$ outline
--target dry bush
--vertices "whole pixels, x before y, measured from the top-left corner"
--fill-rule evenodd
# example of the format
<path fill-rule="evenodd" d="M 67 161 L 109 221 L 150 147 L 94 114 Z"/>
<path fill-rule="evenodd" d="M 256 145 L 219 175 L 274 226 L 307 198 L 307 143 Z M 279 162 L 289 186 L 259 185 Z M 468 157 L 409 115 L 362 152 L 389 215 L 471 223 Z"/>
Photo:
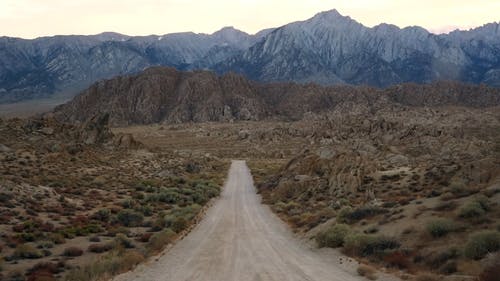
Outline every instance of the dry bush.
<path fill-rule="evenodd" d="M 344 251 L 350 254 L 362 256 L 379 256 L 383 254 L 388 250 L 396 249 L 400 247 L 400 243 L 393 238 L 383 236 L 379 236 L 356 233 L 346 235 L 344 242 Z"/>
<path fill-rule="evenodd" d="M 151 254 L 156 253 L 160 251 L 167 245 L 172 242 L 173 238 L 175 237 L 176 233 L 171 230 L 167 228 L 167 229 L 161 232 L 154 234 L 150 239 L 146 247 L 149 253 Z"/>
<path fill-rule="evenodd" d="M 405 269 L 409 268 L 411 264 L 409 255 L 400 251 L 395 251 L 390 253 L 389 253 L 384 256 L 384 262 L 385 262 L 391 266 L 396 267 L 400 269 Z"/>
<path fill-rule="evenodd" d="M 112 249 L 113 249 L 113 245 L 111 243 L 108 243 L 104 244 L 93 244 L 88 247 L 88 251 L 90 252 L 97 253 L 101 253 L 109 251 Z"/>
<path fill-rule="evenodd" d="M 372 267 L 367 265 L 361 264 L 357 269 L 357 273 L 361 276 L 365 277 L 370 280 L 375 280 L 379 277 L 376 276 L 376 270 Z"/>
<path fill-rule="evenodd" d="M 480 217 L 484 215 L 489 211 L 490 207 L 490 203 L 488 199 L 488 198 L 483 195 L 481 195 L 468 202 L 459 209 L 459 216 L 463 218 L 476 218 Z"/>
<path fill-rule="evenodd" d="M 51 233 L 50 235 L 49 233 L 48 240 L 49 240 L 56 244 L 62 244 L 66 242 L 65 238 L 62 234 L 58 233 Z"/>
<path fill-rule="evenodd" d="M 470 237 L 466 245 L 465 244 L 464 255 L 467 257 L 473 259 L 480 259 L 489 253 L 492 253 L 500 250 L 500 233 L 496 231 L 489 230 L 485 230 L 474 234 Z"/>
<path fill-rule="evenodd" d="M 89 241 L 92 242 L 100 242 L 101 240 L 99 236 L 95 235 L 90 237 L 89 236 Z"/>
<path fill-rule="evenodd" d="M 138 264 L 144 261 L 144 256 L 137 251 L 133 250 L 131 251 L 114 251 L 107 254 L 98 259 L 94 262 L 81 268 L 76 268 L 67 273 L 65 280 L 67 281 L 89 281 L 105 279 L 130 270 L 134 268 Z"/>
<path fill-rule="evenodd" d="M 27 281 L 54 281 L 57 279 L 53 276 L 61 271 L 61 265 L 59 264 L 48 262 L 42 262 L 37 264 L 28 271 L 27 277 Z"/>
<path fill-rule="evenodd" d="M 440 267 L 444 266 L 448 263 L 452 262 L 452 260 L 457 258 L 461 255 L 461 251 L 457 248 L 453 247 L 446 249 L 429 254 L 426 259 L 426 265 L 432 268 L 436 269 Z"/>
<path fill-rule="evenodd" d="M 337 224 L 320 233 L 316 236 L 316 240 L 319 247 L 330 247 L 334 248 L 343 246 L 345 237 L 352 231 L 349 226 L 345 224 Z"/>
<path fill-rule="evenodd" d="M 74 257 L 81 256 L 83 254 L 83 250 L 77 247 L 67 247 L 63 252 L 63 256 L 70 257 Z"/>
<path fill-rule="evenodd" d="M 142 224 L 144 218 L 142 214 L 132 210 L 122 210 L 117 214 L 116 218 L 117 222 L 118 222 L 124 226 L 128 227 L 132 227 L 139 226 Z"/>
<path fill-rule="evenodd" d="M 451 232 L 455 231 L 458 227 L 454 221 L 448 219 L 438 218 L 440 219 L 435 219 L 427 223 L 426 230 L 427 228 L 428 233 L 434 237 L 435 238 L 442 237 L 446 235 Z"/>
<path fill-rule="evenodd" d="M 500 275 L 500 253 L 495 253 L 497 254 L 492 254 L 486 258 L 485 266 L 482 272 L 479 277 L 481 281 L 497 281 Z"/>
<path fill-rule="evenodd" d="M 137 236 L 136 241 L 142 242 L 144 243 L 149 242 L 150 239 L 153 235 L 153 233 L 145 233 L 141 234 L 138 238 Z"/>
<path fill-rule="evenodd" d="M 13 257 L 17 259 L 37 259 L 43 257 L 43 253 L 41 251 L 30 245 L 24 244 L 17 246 L 15 251 L 14 252 Z"/>

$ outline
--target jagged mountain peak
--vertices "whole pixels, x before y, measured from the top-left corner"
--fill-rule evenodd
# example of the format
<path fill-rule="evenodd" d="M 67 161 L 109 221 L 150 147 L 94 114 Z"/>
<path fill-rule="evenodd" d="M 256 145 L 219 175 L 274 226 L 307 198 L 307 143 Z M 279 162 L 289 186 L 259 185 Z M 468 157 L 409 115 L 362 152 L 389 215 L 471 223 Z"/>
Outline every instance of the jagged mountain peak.
<path fill-rule="evenodd" d="M 251 36 L 248 34 L 231 26 L 228 26 L 223 28 L 218 31 L 214 32 L 211 36 L 218 40 L 222 41 L 223 43 L 227 43 L 236 44 L 247 41 L 251 40 Z"/>
<path fill-rule="evenodd" d="M 304 21 L 306 22 L 310 22 L 315 24 L 330 25 L 337 25 L 343 26 L 355 24 L 353 25 L 361 25 L 361 24 L 350 17 L 348 16 L 344 16 L 337 11 L 336 9 L 334 9 L 327 11 L 318 13 L 313 17 L 311 19 Z"/>
<path fill-rule="evenodd" d="M 344 16 L 336 9 L 330 9 L 332 10 L 323 11 L 316 14 L 313 18 L 346 18 L 346 16 Z"/>
<path fill-rule="evenodd" d="M 244 34 L 248 35 L 247 33 L 235 28 L 234 26 L 226 26 L 213 33 L 212 35 L 223 34 Z"/>
<path fill-rule="evenodd" d="M 393 24 L 383 23 L 380 24 L 375 26 L 374 25 L 373 29 L 380 32 L 396 32 L 401 30 L 399 27 Z"/>
<path fill-rule="evenodd" d="M 115 32 L 104 32 L 100 33 L 93 36 L 99 39 L 99 40 L 106 41 L 121 41 L 126 40 L 130 38 L 130 36 Z"/>

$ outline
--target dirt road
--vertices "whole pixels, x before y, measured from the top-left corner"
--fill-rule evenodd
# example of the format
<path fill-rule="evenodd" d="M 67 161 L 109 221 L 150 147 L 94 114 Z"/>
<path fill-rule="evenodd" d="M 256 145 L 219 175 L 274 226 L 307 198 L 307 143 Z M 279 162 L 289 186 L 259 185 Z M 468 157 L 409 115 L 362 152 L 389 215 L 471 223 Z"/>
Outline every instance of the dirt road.
<path fill-rule="evenodd" d="M 339 259 L 334 253 L 315 250 L 306 245 L 303 241 L 296 239 L 284 223 L 271 212 L 268 207 L 261 204 L 260 199 L 256 193 L 248 167 L 244 161 L 233 161 L 222 197 L 209 210 L 202 221 L 190 234 L 157 260 L 141 266 L 134 271 L 117 277 L 115 281 L 196 281 L 265 281 L 269 280 L 284 281 L 324 280 L 335 281 L 366 280 L 353 273 L 354 263 L 350 268 L 340 264 Z"/>

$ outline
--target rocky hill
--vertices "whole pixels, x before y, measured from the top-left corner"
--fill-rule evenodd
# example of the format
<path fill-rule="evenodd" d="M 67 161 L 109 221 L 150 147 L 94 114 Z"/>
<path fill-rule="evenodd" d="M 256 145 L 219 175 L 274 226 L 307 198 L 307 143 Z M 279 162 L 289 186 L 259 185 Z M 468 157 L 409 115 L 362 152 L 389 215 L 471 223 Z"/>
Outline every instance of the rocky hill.
<path fill-rule="evenodd" d="M 401 106 L 375 112 L 351 113 L 336 110 L 326 115 L 311 116 L 290 126 L 296 130 L 308 132 L 308 145 L 295 157 L 272 173 L 267 179 L 259 180 L 258 189 L 266 203 L 291 226 L 308 237 L 315 237 L 320 247 L 342 248 L 343 252 L 364 261 L 399 272 L 402 280 L 472 280 L 478 276 L 480 280 L 497 280 L 486 278 L 491 270 L 490 261 L 499 264 L 500 218 L 500 108 L 430 107 Z M 261 171 L 270 166 L 255 162 L 251 171 Z M 410 279 L 409 274 L 432 277 Z"/>
<path fill-rule="evenodd" d="M 500 89 L 449 82 L 442 82 L 424 85 L 406 84 L 396 86 L 383 90 L 366 87 L 344 86 L 334 86 L 326 87 L 313 84 L 280 83 L 262 84 L 248 80 L 239 75 L 231 74 L 220 76 L 208 71 L 180 72 L 172 68 L 155 67 L 136 75 L 119 77 L 109 80 L 98 82 L 66 104 L 57 107 L 54 112 L 56 118 L 68 122 L 84 122 L 99 113 L 109 113 L 111 125 L 122 126 L 133 124 L 172 123 L 243 120 L 258 120 L 274 118 L 285 120 L 300 120 L 307 112 L 319 113 L 340 110 L 351 113 L 356 112 L 371 112 L 398 106 L 455 106 L 488 107 L 500 105 Z"/>
<path fill-rule="evenodd" d="M 400 28 L 385 23 L 371 29 L 333 10 L 318 14 L 309 20 L 289 24 L 276 29 L 269 29 L 250 35 L 232 28 L 225 28 L 213 34 L 176 33 L 159 36 L 146 36 L 134 37 L 113 33 L 107 33 L 91 36 L 60 36 L 39 38 L 32 40 L 4 37 L 0 37 L 0 103 L 45 97 L 58 93 L 73 95 L 99 80 L 125 74 L 137 73 L 150 66 L 171 66 L 180 70 L 201 69 L 211 69 L 219 73 L 234 72 L 243 74 L 250 79 L 267 82 L 289 81 L 302 82 L 312 82 L 329 85 L 336 84 L 356 84 L 384 87 L 405 82 L 425 83 L 440 80 L 451 80 L 500 86 L 500 29 L 498 23 L 491 23 L 469 31 L 456 31 L 449 34 L 435 35 L 419 27 Z"/>

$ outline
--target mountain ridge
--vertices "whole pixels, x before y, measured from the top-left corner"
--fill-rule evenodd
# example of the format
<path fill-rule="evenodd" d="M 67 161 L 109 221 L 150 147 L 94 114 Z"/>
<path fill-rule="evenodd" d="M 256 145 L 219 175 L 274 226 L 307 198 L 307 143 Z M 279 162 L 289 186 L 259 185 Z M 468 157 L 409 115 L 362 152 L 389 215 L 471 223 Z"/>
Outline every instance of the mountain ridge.
<path fill-rule="evenodd" d="M 295 81 L 301 83 L 313 82 L 325 85 L 340 84 L 369 85 L 379 87 L 384 87 L 406 82 L 426 83 L 441 80 L 454 80 L 478 84 L 483 83 L 496 87 L 500 86 L 500 31 L 498 23 L 491 23 L 466 31 L 455 31 L 448 34 L 436 35 L 420 27 L 408 27 L 402 28 L 388 24 L 367 27 L 351 18 L 340 14 L 336 9 L 319 13 L 307 20 L 294 22 L 277 28 L 263 30 L 253 35 L 238 30 L 233 27 L 226 27 L 211 34 L 184 32 L 161 35 L 131 36 L 110 32 L 89 36 L 69 35 L 65 36 L 43 37 L 31 40 L 6 37 L 0 37 L 0 103 L 5 103 L 51 96 L 56 93 L 63 93 L 71 97 L 96 81 L 120 75 L 137 73 L 151 66 L 168 66 L 183 70 L 204 69 L 213 70 L 220 74 L 231 72 L 241 73 L 250 79 L 265 82 Z"/>
<path fill-rule="evenodd" d="M 206 122 L 223 122 L 251 120 L 279 119 L 287 121 L 300 120 L 309 113 L 318 114 L 332 111 L 349 112 L 372 112 L 397 107 L 425 107 L 458 106 L 482 108 L 500 106 L 500 89 L 490 87 L 443 81 L 425 85 L 412 83 L 393 86 L 383 90 L 371 87 L 339 85 L 333 86 L 323 86 L 315 84 L 281 83 L 263 83 L 247 80 L 243 75 L 228 73 L 221 76 L 209 71 L 195 71 L 181 72 L 174 68 L 152 67 L 139 74 L 123 76 L 97 82 L 68 103 L 56 107 L 53 114 L 60 121 L 72 123 L 85 122 L 97 114 L 108 113 L 113 126 L 124 126 L 136 124 L 171 123 Z"/>

